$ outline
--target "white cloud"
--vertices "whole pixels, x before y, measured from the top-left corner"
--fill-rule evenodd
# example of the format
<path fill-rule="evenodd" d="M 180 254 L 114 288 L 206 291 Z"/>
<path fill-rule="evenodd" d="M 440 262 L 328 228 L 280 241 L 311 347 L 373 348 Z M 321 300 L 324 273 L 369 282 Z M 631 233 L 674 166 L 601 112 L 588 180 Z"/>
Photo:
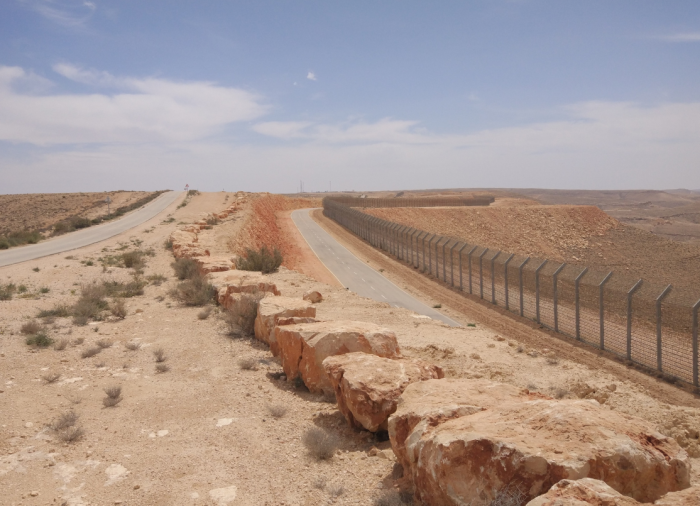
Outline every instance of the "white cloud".
<path fill-rule="evenodd" d="M 317 81 L 317 78 L 314 72 L 309 71 L 307 75 L 307 78 L 308 80 Z"/>
<path fill-rule="evenodd" d="M 24 0 L 35 11 L 47 19 L 63 26 L 70 27 L 78 27 L 84 25 L 92 16 L 96 10 L 96 4 L 90 1 L 76 0 Z"/>
<path fill-rule="evenodd" d="M 28 75 L 23 69 L 16 67 L 0 67 L 0 140 L 38 144 L 173 141 L 193 141 L 218 132 L 227 124 L 255 119 L 264 114 L 267 109 L 260 97 L 248 91 L 220 86 L 207 82 L 180 82 L 151 78 L 117 78 L 105 72 L 87 71 L 64 64 L 54 67 L 63 75 L 77 81 L 92 84 L 108 84 L 121 87 L 122 92 L 111 94 L 74 94 L 32 95 L 16 91 L 15 83 Z"/>
<path fill-rule="evenodd" d="M 674 42 L 700 42 L 700 32 L 687 32 L 683 33 L 679 33 L 662 36 L 660 38 L 667 41 Z"/>

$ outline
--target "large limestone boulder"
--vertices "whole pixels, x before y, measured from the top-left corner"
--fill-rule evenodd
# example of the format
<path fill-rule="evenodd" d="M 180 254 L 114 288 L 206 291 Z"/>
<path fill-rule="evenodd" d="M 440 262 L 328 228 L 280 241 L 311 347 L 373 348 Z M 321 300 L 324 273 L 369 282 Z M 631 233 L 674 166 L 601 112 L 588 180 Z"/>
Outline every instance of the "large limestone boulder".
<path fill-rule="evenodd" d="M 409 454 L 406 445 L 406 441 L 420 423 L 425 427 L 433 427 L 453 418 L 470 415 L 501 403 L 530 398 L 522 389 L 509 385 L 485 380 L 443 379 L 441 380 L 429 380 L 407 385 L 398 402 L 396 412 L 388 419 L 388 429 L 392 447 L 399 461 L 407 472 L 416 464 L 417 455 Z M 423 433 L 419 430 L 416 435 Z"/>
<path fill-rule="evenodd" d="M 201 274 L 208 274 L 214 272 L 221 272 L 230 270 L 232 267 L 232 263 L 228 258 L 222 257 L 199 257 L 195 259 L 199 266 L 199 270 Z"/>
<path fill-rule="evenodd" d="M 687 455 L 674 440 L 659 433 L 643 420 L 602 408 L 597 401 L 536 399 L 508 401 L 466 416 L 455 418 L 433 427 L 421 422 L 411 432 L 405 442 L 407 453 L 412 460 L 410 472 L 418 498 L 427 504 L 456 505 L 460 504 L 488 505 L 508 486 L 518 486 L 528 500 L 542 494 L 562 479 L 576 480 L 588 477 L 602 480 L 618 492 L 642 502 L 652 502 L 668 492 L 680 490 L 689 486 L 689 464 Z"/>
<path fill-rule="evenodd" d="M 330 356 L 339 355 L 354 352 L 362 352 L 389 358 L 400 358 L 400 353 L 396 337 L 392 331 L 370 323 L 353 321 L 335 321 L 281 326 L 276 328 L 276 338 L 284 371 L 290 381 L 300 376 L 311 392 L 322 392 L 330 394 L 334 392 L 330 379 L 322 366 L 323 360 Z"/>
<path fill-rule="evenodd" d="M 680 491 L 668 493 L 654 503 L 655 506 L 700 506 L 700 484 Z"/>
<path fill-rule="evenodd" d="M 316 314 L 316 308 L 312 306 L 311 302 L 304 300 L 280 296 L 278 297 L 267 297 L 261 300 L 258 307 L 258 312 L 254 326 L 256 338 L 270 345 L 271 350 L 274 355 L 278 354 L 276 335 L 272 332 L 279 318 L 301 317 L 314 318 Z"/>
<path fill-rule="evenodd" d="M 641 506 L 639 502 L 632 498 L 623 495 L 602 481 L 589 478 L 584 478 L 579 480 L 562 480 L 557 483 L 545 494 L 538 497 L 527 503 L 528 506 Z"/>
<path fill-rule="evenodd" d="M 444 374 L 441 368 L 421 360 L 409 359 L 398 359 L 394 360 L 364 353 L 349 353 L 347 354 L 328 357 L 323 362 L 323 366 L 332 383 L 339 409 L 352 427 L 365 429 L 372 432 L 387 429 L 387 420 L 396 409 L 398 398 L 409 384 L 420 381 L 443 378 Z"/>
<path fill-rule="evenodd" d="M 279 297 L 280 293 L 276 286 L 268 277 L 259 272 L 249 271 L 230 270 L 223 272 L 214 272 L 209 275 L 211 283 L 217 291 L 217 298 L 220 305 L 228 310 L 234 302 L 233 294 L 244 293 L 263 293 L 268 292 Z"/>
<path fill-rule="evenodd" d="M 303 299 L 309 301 L 313 303 L 318 303 L 322 302 L 323 298 L 322 294 L 320 292 L 316 291 L 308 291 L 303 294 Z"/>

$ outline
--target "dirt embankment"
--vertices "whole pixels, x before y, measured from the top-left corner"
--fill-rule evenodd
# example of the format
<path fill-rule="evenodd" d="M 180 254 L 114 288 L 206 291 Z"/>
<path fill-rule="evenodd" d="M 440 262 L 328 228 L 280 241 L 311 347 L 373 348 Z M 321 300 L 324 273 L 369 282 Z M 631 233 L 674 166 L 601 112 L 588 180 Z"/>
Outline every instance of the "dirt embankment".
<path fill-rule="evenodd" d="M 610 270 L 634 278 L 642 278 L 657 285 L 673 283 L 676 294 L 681 290 L 688 301 L 699 296 L 697 288 L 700 284 L 700 247 L 693 244 L 675 242 L 624 224 L 594 206 L 551 205 L 547 206 L 517 205 L 482 208 L 412 208 L 368 209 L 368 213 L 381 218 L 431 232 L 462 239 L 468 242 L 521 255 L 537 257 L 604 270 Z"/>
<path fill-rule="evenodd" d="M 256 249 L 265 246 L 279 248 L 284 258 L 283 266 L 294 270 L 302 254 L 299 250 L 298 243 L 290 234 L 287 227 L 280 226 L 280 220 L 296 209 L 321 207 L 321 199 L 309 198 L 291 198 L 280 195 L 270 194 L 251 194 L 250 211 L 247 215 L 245 224 L 241 227 L 239 232 L 229 240 L 229 246 L 232 252 L 239 255 L 245 252 L 246 248 Z"/>
<path fill-rule="evenodd" d="M 47 229 L 57 222 L 73 217 L 93 219 L 107 214 L 108 206 L 105 200 L 108 196 L 111 200 L 110 208 L 112 212 L 119 207 L 128 205 L 155 192 L 139 191 L 114 191 L 112 192 L 77 193 L 33 194 L 22 194 L 0 195 L 0 235 L 27 230 L 43 230 Z"/>

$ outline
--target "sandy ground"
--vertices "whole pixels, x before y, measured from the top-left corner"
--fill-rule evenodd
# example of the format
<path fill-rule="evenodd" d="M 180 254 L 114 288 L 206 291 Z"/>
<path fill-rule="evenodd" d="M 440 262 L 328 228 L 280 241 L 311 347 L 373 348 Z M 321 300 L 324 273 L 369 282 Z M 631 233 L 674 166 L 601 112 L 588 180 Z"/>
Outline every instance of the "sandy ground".
<path fill-rule="evenodd" d="M 348 428 L 334 405 L 273 377 L 282 369 L 263 344 L 253 340 L 228 338 L 216 311 L 204 321 L 197 318 L 200 309 L 181 307 L 166 294 L 175 284 L 170 267 L 172 256 L 162 244 L 177 225 L 198 219 L 201 212 L 221 210 L 226 204 L 226 193 L 195 196 L 187 206 L 176 211 L 177 202 L 160 216 L 121 236 L 77 251 L 0 269 L 0 280 L 26 284 L 33 296 L 0 303 L 0 504 L 90 504 L 189 505 L 205 504 L 268 505 L 368 504 L 401 475 L 393 461 L 367 455 L 371 447 L 387 448 L 389 443 Z M 334 223 L 321 223 L 376 268 L 385 265 L 385 275 L 429 301 L 442 301 L 451 317 L 475 326 L 455 328 L 367 299 L 285 268 L 271 276 L 284 296 L 300 297 L 308 289 L 318 289 L 326 299 L 316 307 L 321 320 L 352 319 L 373 322 L 394 329 L 405 355 L 428 358 L 444 366 L 448 377 L 492 378 L 549 394 L 560 388 L 572 397 L 584 381 L 595 389 L 605 407 L 644 417 L 666 432 L 700 426 L 700 402 L 693 395 L 563 341 L 466 299 L 462 301 L 434 282 L 404 273 L 413 273 L 333 227 Z M 48 330 L 52 338 L 85 339 L 62 350 L 29 348 L 18 329 L 41 309 L 75 301 L 81 284 L 104 279 L 129 279 L 128 271 L 114 267 L 104 273 L 96 259 L 125 245 L 156 250 L 148 260 L 146 275 L 163 274 L 169 279 L 160 286 L 147 286 L 144 295 L 128 299 L 127 318 L 79 327 L 59 318 Z M 300 440 L 305 430 L 319 425 L 339 434 L 342 449 L 331 461 L 319 462 L 309 456 Z M 78 414 L 86 436 L 71 445 L 58 441 L 46 425 L 71 408 Z M 241 232 L 243 218 L 231 219 L 202 234 L 201 240 L 218 248 Z M 103 407 L 104 387 L 121 385 L 124 400 L 112 409 Z M 80 359 L 80 353 L 101 338 L 114 344 L 93 358 Z M 171 370 L 157 375 L 152 350 L 163 347 Z M 238 361 L 249 356 L 257 360 L 257 371 L 241 370 Z M 288 412 L 278 419 L 271 417 L 268 406 L 286 405 Z M 41 377 L 53 371 L 62 374 L 56 383 L 46 384 Z M 694 459 L 693 483 L 700 483 L 700 459 Z M 143 344 L 140 350 L 130 352 L 124 345 L 133 341 Z M 694 451 L 696 439 L 686 437 L 682 444 Z M 313 257 L 308 257 L 310 272 L 315 272 Z M 42 285 L 50 289 L 46 294 L 37 293 Z M 290 222 L 281 218 L 279 226 L 288 227 Z M 94 267 L 80 262 L 94 260 Z"/>

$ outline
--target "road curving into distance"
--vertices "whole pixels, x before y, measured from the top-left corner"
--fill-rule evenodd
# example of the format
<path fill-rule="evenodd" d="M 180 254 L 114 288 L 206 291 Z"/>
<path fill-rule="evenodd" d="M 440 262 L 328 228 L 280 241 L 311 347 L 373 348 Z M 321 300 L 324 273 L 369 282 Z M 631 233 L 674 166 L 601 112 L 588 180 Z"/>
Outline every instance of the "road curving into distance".
<path fill-rule="evenodd" d="M 164 210 L 185 192 L 169 191 L 161 195 L 151 202 L 119 219 L 73 232 L 32 245 L 17 247 L 0 252 L 0 267 L 31 260 L 79 248 L 105 240 L 135 227 L 153 218 Z"/>
<path fill-rule="evenodd" d="M 361 261 L 331 236 L 310 217 L 309 213 L 312 209 L 295 210 L 291 215 L 296 226 L 310 247 L 322 262 L 336 277 L 345 287 L 362 296 L 381 302 L 385 302 L 395 307 L 402 307 L 455 327 L 461 326 L 459 323 L 442 314 L 405 292 L 378 272 Z"/>

